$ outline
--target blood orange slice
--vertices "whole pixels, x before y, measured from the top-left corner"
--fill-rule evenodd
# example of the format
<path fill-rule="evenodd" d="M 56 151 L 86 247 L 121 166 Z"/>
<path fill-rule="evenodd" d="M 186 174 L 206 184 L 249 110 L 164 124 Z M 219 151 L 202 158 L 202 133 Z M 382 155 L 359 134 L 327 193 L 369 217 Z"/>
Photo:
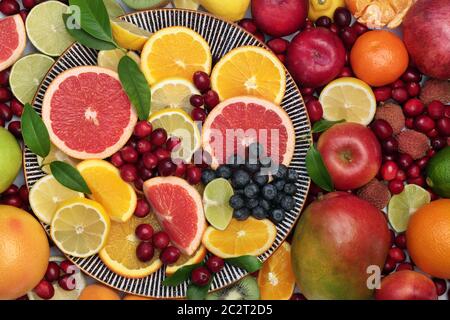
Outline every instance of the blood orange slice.
<path fill-rule="evenodd" d="M 128 97 L 122 87 L 116 72 L 96 66 L 84 66 L 67 70 L 55 78 L 48 88 L 43 101 L 42 117 L 49 131 L 51 141 L 61 150 L 68 155 L 77 159 L 103 159 L 109 157 L 126 144 L 132 133 L 137 120 L 136 113 Z"/>
<path fill-rule="evenodd" d="M 158 177 L 146 181 L 144 184 L 144 192 L 156 215 L 163 229 L 168 233 L 172 243 L 177 247 L 185 254 L 190 256 L 197 250 L 201 242 L 202 236 L 206 228 L 205 216 L 203 211 L 202 200 L 201 196 L 195 188 L 182 179 L 177 177 Z"/>
<path fill-rule="evenodd" d="M 19 59 L 23 52 L 25 48 L 26 44 L 26 36 L 25 27 L 21 17 L 18 13 L 17 15 L 7 17 L 0 20 L 0 72 L 6 69 L 15 63 Z"/>
<path fill-rule="evenodd" d="M 293 125 L 287 113 L 279 106 L 271 102 L 258 98 L 247 96 L 233 98 L 226 100 L 213 109 L 213 110 L 208 116 L 203 127 L 202 140 L 203 149 L 210 154 L 212 158 L 212 162 L 211 166 L 215 168 L 219 165 L 225 163 L 233 154 L 242 154 L 246 146 L 256 142 L 263 145 L 267 155 L 271 157 L 273 161 L 288 165 L 292 159 L 295 145 L 295 133 Z"/>

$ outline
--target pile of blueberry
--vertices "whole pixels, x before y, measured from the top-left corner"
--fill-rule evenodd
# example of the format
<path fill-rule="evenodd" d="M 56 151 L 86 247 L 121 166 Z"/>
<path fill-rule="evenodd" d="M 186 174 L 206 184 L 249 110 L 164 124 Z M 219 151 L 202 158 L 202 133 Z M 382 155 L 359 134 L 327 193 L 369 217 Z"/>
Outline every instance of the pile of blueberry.
<path fill-rule="evenodd" d="M 221 178 L 230 179 L 232 185 L 234 190 L 234 194 L 230 199 L 230 206 L 234 209 L 233 216 L 238 220 L 245 220 L 250 216 L 259 219 L 269 218 L 273 223 L 278 224 L 283 221 L 286 212 L 294 209 L 295 205 L 294 195 L 297 190 L 295 183 L 298 179 L 298 174 L 294 169 L 288 168 L 284 165 L 277 165 L 272 167 L 277 169 L 271 172 L 272 164 L 272 160 L 263 154 L 263 149 L 261 145 L 257 144 L 251 144 L 248 149 L 248 159 L 246 160 L 237 155 L 232 157 L 227 164 L 221 165 L 215 171 L 211 169 L 204 170 L 202 174 L 202 181 L 205 186 L 213 180 L 217 178 Z"/>

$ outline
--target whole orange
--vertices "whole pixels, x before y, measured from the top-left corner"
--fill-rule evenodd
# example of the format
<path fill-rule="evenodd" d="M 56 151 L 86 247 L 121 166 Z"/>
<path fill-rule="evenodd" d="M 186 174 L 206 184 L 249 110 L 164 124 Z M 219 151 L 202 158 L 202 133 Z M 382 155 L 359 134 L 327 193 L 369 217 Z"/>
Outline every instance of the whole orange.
<path fill-rule="evenodd" d="M 13 299 L 20 297 L 25 294 L 36 286 L 44 276 L 48 263 L 50 251 L 46 233 L 42 227 L 33 216 L 23 210 L 10 206 L 0 205 L 0 300 Z"/>
<path fill-rule="evenodd" d="M 407 239 L 407 247 L 411 257 L 414 262 L 420 269 L 429 274 L 436 277 L 446 279 L 450 279 L 450 199 L 441 199 L 432 202 L 424 206 L 414 213 L 410 219 L 406 233 Z"/>
<path fill-rule="evenodd" d="M 114 290 L 104 285 L 97 284 L 93 284 L 84 288 L 79 297 L 78 300 L 120 300 L 118 293 Z"/>
<path fill-rule="evenodd" d="M 381 30 L 373 30 L 365 33 L 358 38 L 351 51 L 350 58 L 351 66 L 356 76 L 367 83 L 372 86 L 381 86 L 389 84 L 398 79 L 405 71 L 408 66 L 409 58 L 406 48 L 402 40 L 397 36 L 389 31 Z"/>

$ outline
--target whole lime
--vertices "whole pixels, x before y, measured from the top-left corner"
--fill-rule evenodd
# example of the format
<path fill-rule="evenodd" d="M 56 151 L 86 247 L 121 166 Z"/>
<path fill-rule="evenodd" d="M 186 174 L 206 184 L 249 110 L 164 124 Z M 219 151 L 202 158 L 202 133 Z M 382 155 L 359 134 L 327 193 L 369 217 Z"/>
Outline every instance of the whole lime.
<path fill-rule="evenodd" d="M 446 198 L 450 198 L 450 146 L 447 146 L 436 154 L 429 162 L 426 169 L 427 175 L 427 182 L 434 192 L 439 195 Z"/>
<path fill-rule="evenodd" d="M 14 136 L 7 130 L 1 127 L 0 128 L 0 193 L 6 190 L 12 183 L 16 177 L 21 167 L 22 161 L 22 153 L 21 148 Z"/>

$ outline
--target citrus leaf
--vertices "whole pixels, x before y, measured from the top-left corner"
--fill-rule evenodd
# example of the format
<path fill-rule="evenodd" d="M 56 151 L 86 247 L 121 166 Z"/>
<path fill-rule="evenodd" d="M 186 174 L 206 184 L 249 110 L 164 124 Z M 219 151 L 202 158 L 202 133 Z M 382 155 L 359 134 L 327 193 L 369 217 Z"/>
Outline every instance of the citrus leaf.
<path fill-rule="evenodd" d="M 327 130 L 336 124 L 345 122 L 345 120 L 343 118 L 342 120 L 334 121 L 325 120 L 321 120 L 315 123 L 313 126 L 312 132 L 314 133 L 318 133 L 323 132 Z"/>
<path fill-rule="evenodd" d="M 49 154 L 51 145 L 48 131 L 42 119 L 36 111 L 32 107 L 29 103 L 26 103 L 24 107 L 24 111 L 21 118 L 22 133 L 23 139 L 25 143 L 32 152 L 44 158 Z"/>
<path fill-rule="evenodd" d="M 189 279 L 191 272 L 196 268 L 204 264 L 202 263 L 197 263 L 199 264 L 195 264 L 181 267 L 172 275 L 168 277 L 166 277 L 162 283 L 163 285 L 168 286 L 176 286 L 180 284 Z"/>
<path fill-rule="evenodd" d="M 321 155 L 313 144 L 308 151 L 306 157 L 306 165 L 308 173 L 311 178 L 316 185 L 329 192 L 334 191 L 334 185 L 332 181 L 331 177 L 324 163 Z"/>
<path fill-rule="evenodd" d="M 213 279 L 213 277 L 211 277 L 210 281 L 204 286 L 198 286 L 192 283 L 188 286 L 187 291 L 187 296 L 188 300 L 205 300 L 206 297 Z"/>
<path fill-rule="evenodd" d="M 50 163 L 50 168 L 53 175 L 58 182 L 69 189 L 87 194 L 92 194 L 87 184 L 84 179 L 81 175 L 78 170 L 69 164 L 61 161 L 54 161 Z"/>
<path fill-rule="evenodd" d="M 262 268 L 262 263 L 257 257 L 248 255 L 244 255 L 246 256 L 235 257 L 237 258 L 231 258 L 225 259 L 226 262 L 232 265 L 243 269 L 250 273 L 252 273 L 257 271 Z"/>
<path fill-rule="evenodd" d="M 119 77 L 123 87 L 129 98 L 136 109 L 140 120 L 147 120 L 150 113 L 150 109 L 151 91 L 145 77 L 141 71 L 138 65 L 134 60 L 127 56 L 123 56 L 120 61 L 118 68 Z"/>

